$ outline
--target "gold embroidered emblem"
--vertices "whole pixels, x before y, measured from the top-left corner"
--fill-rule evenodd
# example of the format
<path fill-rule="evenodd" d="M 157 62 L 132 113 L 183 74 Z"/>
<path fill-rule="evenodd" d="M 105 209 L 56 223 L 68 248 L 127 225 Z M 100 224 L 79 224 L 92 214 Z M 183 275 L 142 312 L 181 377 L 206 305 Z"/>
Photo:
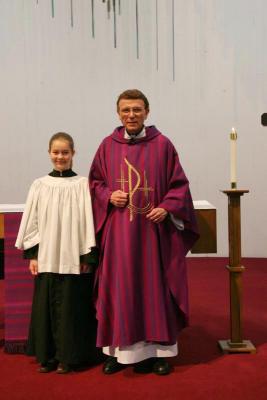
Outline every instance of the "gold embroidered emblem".
<path fill-rule="evenodd" d="M 141 186 L 141 175 L 133 165 L 128 161 L 125 156 L 124 161 L 127 166 L 127 177 L 126 179 L 123 166 L 121 163 L 121 170 L 120 179 L 117 179 L 117 182 L 120 182 L 120 189 L 125 192 L 128 192 L 129 195 L 129 202 L 127 206 L 130 212 L 130 221 L 133 221 L 134 215 L 137 214 L 145 214 L 149 212 L 153 207 L 152 203 L 149 200 L 149 192 L 154 190 L 153 188 L 148 186 L 146 175 L 146 170 L 143 171 L 143 186 Z M 139 207 L 135 205 L 133 200 L 135 194 L 139 191 L 143 192 L 146 203 L 143 207 Z M 127 182 L 128 184 L 128 191 L 125 188 Z"/>

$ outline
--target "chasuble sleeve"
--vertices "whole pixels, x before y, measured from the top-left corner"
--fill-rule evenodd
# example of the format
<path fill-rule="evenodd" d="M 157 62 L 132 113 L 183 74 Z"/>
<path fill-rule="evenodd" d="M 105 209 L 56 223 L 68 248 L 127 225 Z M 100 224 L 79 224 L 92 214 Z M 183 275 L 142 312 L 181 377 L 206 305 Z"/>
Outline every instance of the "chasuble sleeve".
<path fill-rule="evenodd" d="M 167 177 L 168 180 L 167 185 L 168 189 L 167 192 L 158 206 L 163 208 L 171 214 L 176 219 L 182 220 L 184 225 L 184 236 L 187 236 L 189 231 L 193 242 L 198 238 L 198 232 L 195 214 L 191 195 L 189 187 L 189 183 L 187 178 L 180 163 L 178 155 L 173 145 L 169 142 L 168 148 Z"/>
<path fill-rule="evenodd" d="M 90 192 L 91 192 L 93 212 L 94 217 L 95 229 L 96 234 L 100 232 L 105 222 L 110 209 L 110 198 L 112 193 L 111 189 L 107 186 L 107 177 L 105 164 L 104 147 L 103 142 L 99 148 L 96 154 L 91 167 L 89 175 Z"/>
<path fill-rule="evenodd" d="M 38 227 L 38 205 L 39 185 L 37 179 L 32 185 L 29 191 L 25 206 L 17 238 L 15 245 L 18 248 L 22 250 L 26 250 L 35 246 L 40 242 L 40 239 Z"/>

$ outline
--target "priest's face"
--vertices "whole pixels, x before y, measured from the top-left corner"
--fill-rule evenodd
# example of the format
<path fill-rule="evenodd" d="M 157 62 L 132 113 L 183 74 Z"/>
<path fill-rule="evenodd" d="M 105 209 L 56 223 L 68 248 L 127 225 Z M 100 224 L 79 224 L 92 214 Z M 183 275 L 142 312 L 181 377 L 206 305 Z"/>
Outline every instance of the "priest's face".
<path fill-rule="evenodd" d="M 136 134 L 140 132 L 143 128 L 144 122 L 148 116 L 149 110 L 145 108 L 144 100 L 140 99 L 120 99 L 118 106 L 118 114 L 121 121 L 123 125 L 126 129 L 129 134 Z"/>
<path fill-rule="evenodd" d="M 50 158 L 54 167 L 54 169 L 58 171 L 62 171 L 70 169 L 72 165 L 72 160 L 74 153 L 71 148 L 69 142 L 61 139 L 57 139 L 52 142 L 51 147 L 49 151 Z"/>

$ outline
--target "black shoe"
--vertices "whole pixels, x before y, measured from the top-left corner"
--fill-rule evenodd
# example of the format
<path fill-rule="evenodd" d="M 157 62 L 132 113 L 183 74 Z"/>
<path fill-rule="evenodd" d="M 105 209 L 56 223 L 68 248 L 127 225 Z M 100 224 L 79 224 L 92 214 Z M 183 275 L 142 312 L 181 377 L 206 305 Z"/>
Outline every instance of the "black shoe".
<path fill-rule="evenodd" d="M 168 362 L 163 358 L 157 358 L 153 365 L 153 372 L 158 375 L 166 375 L 170 373 L 171 372 L 171 368 Z"/>
<path fill-rule="evenodd" d="M 158 358 L 149 358 L 134 364 L 134 365 L 133 369 L 135 373 L 146 374 L 146 373 L 150 373 L 153 371 L 153 367 L 157 359 Z"/>
<path fill-rule="evenodd" d="M 106 374 L 113 374 L 120 371 L 125 368 L 125 366 L 124 364 L 120 364 L 115 357 L 108 357 L 106 361 L 104 362 L 103 369 L 103 373 Z"/>
<path fill-rule="evenodd" d="M 72 371 L 72 367 L 71 369 L 70 365 L 61 363 L 59 363 L 56 371 L 59 374 L 66 374 Z"/>
<path fill-rule="evenodd" d="M 58 365 L 58 361 L 53 359 L 50 360 L 44 363 L 42 363 L 38 369 L 38 372 L 43 373 L 48 373 L 56 370 Z"/>

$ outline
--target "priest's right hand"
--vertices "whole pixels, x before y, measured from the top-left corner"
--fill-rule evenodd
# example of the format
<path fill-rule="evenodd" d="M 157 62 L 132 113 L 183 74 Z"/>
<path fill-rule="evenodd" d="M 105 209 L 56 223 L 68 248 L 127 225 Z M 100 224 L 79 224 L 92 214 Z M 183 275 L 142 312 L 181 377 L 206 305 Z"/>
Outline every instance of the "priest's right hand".
<path fill-rule="evenodd" d="M 124 192 L 120 190 L 115 190 L 117 191 L 112 192 L 110 199 L 110 201 L 114 206 L 119 207 L 125 207 L 128 201 L 128 193 Z"/>
<path fill-rule="evenodd" d="M 29 269 L 32 275 L 38 275 L 38 261 L 36 259 L 32 259 L 30 260 Z"/>

